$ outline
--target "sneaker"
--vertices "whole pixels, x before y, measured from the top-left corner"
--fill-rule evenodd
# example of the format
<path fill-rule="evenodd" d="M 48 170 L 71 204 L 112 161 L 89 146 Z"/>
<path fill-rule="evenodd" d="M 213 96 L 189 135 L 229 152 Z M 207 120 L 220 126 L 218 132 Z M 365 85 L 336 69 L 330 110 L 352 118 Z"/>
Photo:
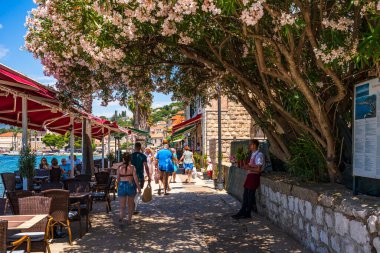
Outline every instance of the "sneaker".
<path fill-rule="evenodd" d="M 236 214 L 231 216 L 231 217 L 235 219 L 239 219 L 242 218 L 243 215 L 239 213 Z"/>

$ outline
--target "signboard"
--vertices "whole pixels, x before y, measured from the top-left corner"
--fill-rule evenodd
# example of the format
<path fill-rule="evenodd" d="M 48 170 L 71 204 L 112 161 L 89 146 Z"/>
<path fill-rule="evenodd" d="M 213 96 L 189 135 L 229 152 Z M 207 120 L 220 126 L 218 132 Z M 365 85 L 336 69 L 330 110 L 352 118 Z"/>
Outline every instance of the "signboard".
<path fill-rule="evenodd" d="M 354 140 L 353 145 L 353 175 L 357 176 L 380 179 L 380 79 L 376 78 L 371 80 L 355 85 L 354 92 L 354 111 L 353 118 L 354 116 L 353 136 Z"/>

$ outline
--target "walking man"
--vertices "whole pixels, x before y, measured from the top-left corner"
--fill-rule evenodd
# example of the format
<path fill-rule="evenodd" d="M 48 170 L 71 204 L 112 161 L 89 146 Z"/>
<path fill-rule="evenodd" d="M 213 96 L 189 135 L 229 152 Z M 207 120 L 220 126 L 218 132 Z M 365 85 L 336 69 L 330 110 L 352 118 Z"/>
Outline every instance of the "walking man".
<path fill-rule="evenodd" d="M 149 168 L 147 162 L 147 156 L 141 152 L 142 150 L 142 146 L 140 142 L 136 142 L 134 147 L 135 149 L 133 153 L 132 154 L 131 164 L 136 168 L 136 172 L 139 182 L 141 189 L 143 189 L 145 181 L 144 176 L 144 168 L 147 176 L 148 174 L 148 181 L 150 184 L 151 178 L 149 171 Z"/>
<path fill-rule="evenodd" d="M 173 156 L 172 152 L 169 149 L 168 141 L 164 139 L 163 144 L 163 149 L 159 150 L 156 155 L 157 167 L 159 171 L 160 175 L 160 180 L 162 181 L 164 189 L 164 195 L 168 195 L 167 191 L 168 189 L 168 178 L 170 174 L 174 169 L 173 162 L 172 163 Z M 161 193 L 161 186 L 159 186 L 158 194 L 160 195 Z"/>
<path fill-rule="evenodd" d="M 264 160 L 264 156 L 258 149 L 259 145 L 259 141 L 254 139 L 250 141 L 249 148 L 251 152 L 250 160 L 248 164 L 243 168 L 248 171 L 248 172 L 244 186 L 244 190 L 242 206 L 238 213 L 232 216 L 232 217 L 236 219 L 245 218 L 251 218 L 251 212 L 254 204 L 256 205 L 255 193 L 260 184 L 260 175 L 262 171 Z"/>

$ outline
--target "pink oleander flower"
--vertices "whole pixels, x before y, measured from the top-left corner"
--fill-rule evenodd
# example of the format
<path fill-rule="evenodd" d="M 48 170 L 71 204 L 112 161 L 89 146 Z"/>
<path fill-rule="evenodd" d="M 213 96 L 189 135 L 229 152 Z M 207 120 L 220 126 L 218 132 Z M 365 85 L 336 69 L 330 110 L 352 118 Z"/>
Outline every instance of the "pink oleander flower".
<path fill-rule="evenodd" d="M 263 7 L 261 2 L 255 2 L 257 3 L 253 3 L 248 9 L 243 10 L 241 15 L 240 18 L 242 21 L 244 23 L 249 26 L 253 26 L 256 25 L 259 20 L 263 17 L 264 13 Z"/>

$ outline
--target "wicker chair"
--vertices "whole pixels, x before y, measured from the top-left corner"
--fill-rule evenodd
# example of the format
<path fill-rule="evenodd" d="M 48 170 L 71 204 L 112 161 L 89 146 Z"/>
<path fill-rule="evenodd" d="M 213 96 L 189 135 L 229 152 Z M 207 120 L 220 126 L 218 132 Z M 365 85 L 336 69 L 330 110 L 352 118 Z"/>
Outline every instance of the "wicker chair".
<path fill-rule="evenodd" d="M 3 215 L 7 214 L 6 213 L 6 212 L 8 201 L 6 198 L 0 198 L 0 216 Z"/>
<path fill-rule="evenodd" d="M 41 191 L 43 191 L 51 189 L 63 189 L 63 184 L 59 182 L 48 182 L 41 184 Z"/>
<path fill-rule="evenodd" d="M 11 192 L 7 192 L 7 197 L 10 205 L 11 211 L 13 215 L 18 215 L 20 214 L 19 207 L 19 199 L 21 198 L 33 196 L 33 192 L 29 191 L 15 191 Z"/>
<path fill-rule="evenodd" d="M 110 177 L 110 173 L 108 172 L 97 172 L 99 173 L 95 173 L 96 183 L 97 184 L 93 187 L 93 191 L 91 195 L 93 199 L 93 200 L 100 201 L 104 201 L 106 206 L 106 210 L 107 214 L 111 209 L 110 196 L 109 198 L 110 189 L 112 181 L 112 177 Z"/>
<path fill-rule="evenodd" d="M 46 252 L 46 251 L 50 253 L 49 238 L 49 232 L 50 224 L 53 220 L 51 218 L 47 218 L 34 225 L 32 228 L 24 230 L 20 233 L 15 234 L 9 237 L 10 240 L 18 240 L 26 235 L 30 237 L 34 248 L 37 242 L 41 242 L 43 246 L 43 251 Z M 33 196 L 31 197 L 27 197 L 19 199 L 19 206 L 21 215 L 26 215 L 49 214 L 50 212 L 52 199 L 48 197 L 38 196 Z"/>
<path fill-rule="evenodd" d="M 81 181 L 90 182 L 91 180 L 92 175 L 91 177 L 91 175 L 83 174 L 79 175 L 76 175 L 75 178 L 77 181 Z"/>
<path fill-rule="evenodd" d="M 69 242 L 72 246 L 72 233 L 70 224 L 70 220 L 77 218 L 79 218 L 80 225 L 79 226 L 79 232 L 81 237 L 82 235 L 81 223 L 80 216 L 80 212 L 79 203 L 70 206 L 79 209 L 76 215 L 72 211 L 73 216 L 69 216 L 69 192 L 65 190 L 56 189 L 47 190 L 42 192 L 43 196 L 52 198 L 52 206 L 50 212 L 50 216 L 51 214 L 53 220 L 50 224 L 50 229 L 52 238 L 54 235 L 54 226 L 58 225 L 62 225 L 67 229 L 69 237 Z"/>
<path fill-rule="evenodd" d="M 16 190 L 16 177 L 14 173 L 1 173 L 1 178 L 3 183 L 4 189 L 3 197 L 5 196 L 6 192 L 12 192 Z"/>
<path fill-rule="evenodd" d="M 91 225 L 91 223 L 89 217 L 89 213 L 92 209 L 92 198 L 89 194 L 88 198 L 83 199 L 82 197 L 80 200 L 80 214 L 86 217 L 86 232 L 88 232 L 88 230 Z M 90 193 L 90 186 L 89 182 L 81 181 L 73 181 L 68 184 L 68 188 L 70 193 Z"/>
<path fill-rule="evenodd" d="M 26 242 L 26 251 L 28 253 L 31 251 L 31 242 L 30 237 L 25 235 L 18 240 L 13 242 L 11 242 L 10 246 L 8 243 L 7 231 L 8 225 L 8 221 L 4 220 L 0 220 L 0 252 L 10 252 L 6 250 L 9 249 L 14 253 L 21 253 L 26 252 L 23 250 L 15 250 L 18 248 L 25 242 Z"/>

